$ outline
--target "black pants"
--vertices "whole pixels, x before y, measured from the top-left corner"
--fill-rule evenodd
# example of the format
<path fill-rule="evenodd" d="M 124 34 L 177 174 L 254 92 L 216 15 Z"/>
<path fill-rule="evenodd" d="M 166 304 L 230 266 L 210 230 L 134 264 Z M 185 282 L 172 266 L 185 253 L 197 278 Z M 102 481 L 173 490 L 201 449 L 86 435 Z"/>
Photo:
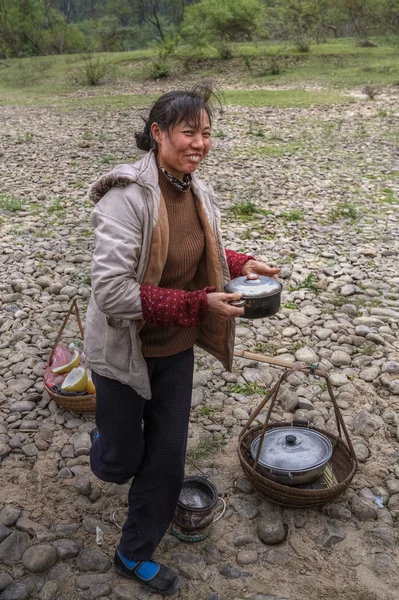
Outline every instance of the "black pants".
<path fill-rule="evenodd" d="M 108 482 L 121 483 L 134 476 L 129 493 L 129 505 L 128 516 L 123 528 L 119 549 L 123 556 L 130 560 L 149 560 L 164 535 L 173 517 L 183 482 L 188 428 L 191 401 L 194 357 L 192 348 L 167 358 L 146 358 L 152 391 L 152 400 L 145 400 L 129 386 L 93 372 L 93 380 L 96 387 L 96 419 L 99 435 L 93 442 L 90 458 L 92 471 L 100 479 Z"/>

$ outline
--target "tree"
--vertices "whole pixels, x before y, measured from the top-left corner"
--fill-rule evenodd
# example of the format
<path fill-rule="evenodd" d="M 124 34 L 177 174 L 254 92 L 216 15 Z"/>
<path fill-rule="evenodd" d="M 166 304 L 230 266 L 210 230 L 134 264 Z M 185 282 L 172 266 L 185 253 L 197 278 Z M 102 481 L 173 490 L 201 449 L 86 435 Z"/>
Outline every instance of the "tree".
<path fill-rule="evenodd" d="M 201 1 L 186 8 L 182 29 L 182 37 L 198 48 L 204 48 L 209 42 L 215 45 L 226 44 L 236 41 L 251 40 L 255 36 L 264 11 L 263 6 L 259 0 L 199 0 Z"/>

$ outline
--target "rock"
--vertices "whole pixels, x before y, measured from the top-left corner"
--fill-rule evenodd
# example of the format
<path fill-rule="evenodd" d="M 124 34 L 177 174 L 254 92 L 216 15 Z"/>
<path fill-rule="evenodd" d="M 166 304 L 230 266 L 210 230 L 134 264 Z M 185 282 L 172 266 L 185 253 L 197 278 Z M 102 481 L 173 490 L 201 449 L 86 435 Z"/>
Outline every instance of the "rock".
<path fill-rule="evenodd" d="M 257 516 L 258 512 L 258 507 L 255 506 L 250 502 L 246 500 L 239 497 L 232 497 L 231 504 L 236 511 L 241 517 L 249 519 L 253 519 Z"/>
<path fill-rule="evenodd" d="M 80 523 L 72 523 L 64 524 L 60 523 L 62 524 L 57 524 L 55 527 L 55 532 L 60 535 L 72 535 L 76 533 L 79 529 L 80 527 Z"/>
<path fill-rule="evenodd" d="M 76 586 L 81 589 L 87 590 L 93 585 L 98 585 L 111 582 L 111 574 L 107 573 L 96 573 L 93 574 L 78 575 L 76 579 Z"/>
<path fill-rule="evenodd" d="M 225 565 L 224 565 L 219 569 L 219 573 L 228 579 L 246 578 L 252 576 L 252 574 L 248 572 L 242 571 L 231 565 L 227 564 Z"/>
<path fill-rule="evenodd" d="M 233 531 L 232 538 L 233 544 L 238 547 L 241 547 L 248 544 L 251 544 L 253 540 L 252 536 L 246 533 L 235 531 Z"/>
<path fill-rule="evenodd" d="M 74 452 L 76 457 L 84 455 L 89 455 L 91 446 L 91 442 L 89 433 L 85 432 L 77 433 L 71 436 L 70 440 L 74 447 Z"/>
<path fill-rule="evenodd" d="M 258 521 L 257 528 L 257 534 L 261 541 L 267 544 L 271 545 L 279 543 L 283 540 L 285 536 L 285 532 L 283 523 L 281 515 L 278 513 L 271 512 Z"/>
<path fill-rule="evenodd" d="M 24 582 L 14 582 L 6 588 L 3 592 L 0 597 L 1 600 L 26 600 L 30 595 L 32 591 L 32 582 L 28 580 Z"/>
<path fill-rule="evenodd" d="M 286 412 L 294 412 L 298 405 L 299 399 L 298 401 L 298 396 L 293 392 L 288 389 L 285 389 L 281 392 L 280 397 L 281 405 Z"/>
<path fill-rule="evenodd" d="M 53 581 L 47 581 L 43 586 L 43 587 L 40 592 L 39 596 L 39 600 L 54 600 L 56 597 L 58 589 L 57 583 Z"/>
<path fill-rule="evenodd" d="M 8 383 L 8 388 L 12 394 L 16 393 L 18 394 L 22 394 L 32 387 L 34 383 L 34 381 L 25 377 L 26 378 L 19 378 L 14 380 L 10 380 Z"/>
<path fill-rule="evenodd" d="M 379 374 L 379 369 L 376 367 L 371 366 L 364 369 L 360 372 L 359 377 L 363 380 L 367 382 L 372 382 L 377 379 L 377 378 Z"/>
<path fill-rule="evenodd" d="M 42 542 L 46 542 L 53 541 L 56 537 L 51 531 L 42 525 L 31 520 L 26 517 L 21 517 L 16 524 L 16 528 L 31 535 L 36 537 L 37 541 Z"/>
<path fill-rule="evenodd" d="M 98 527 L 104 531 L 104 533 L 109 533 L 110 531 L 110 527 L 104 522 L 98 519 L 91 517 L 85 517 L 82 522 L 84 528 L 90 533 L 95 534 L 96 532 L 96 528 Z"/>
<path fill-rule="evenodd" d="M 73 286 L 65 286 L 60 290 L 59 294 L 62 295 L 68 296 L 69 298 L 73 298 L 78 292 L 77 288 Z"/>
<path fill-rule="evenodd" d="M 372 437 L 380 428 L 384 426 L 384 422 L 382 418 L 377 415 L 368 413 L 367 411 L 361 411 L 355 418 L 353 422 L 353 428 L 356 433 L 367 438 Z"/>
<path fill-rule="evenodd" d="M 339 503 L 337 503 L 328 505 L 325 509 L 325 511 L 332 519 L 339 520 L 350 520 L 352 515 L 351 516 L 351 511 Z"/>
<path fill-rule="evenodd" d="M 312 364 L 316 363 L 320 360 L 319 359 L 317 355 L 311 348 L 307 347 L 305 347 L 298 349 L 295 353 L 295 359 L 300 362 L 303 362 L 308 364 Z"/>
<path fill-rule="evenodd" d="M 287 565 L 290 561 L 290 557 L 288 553 L 285 548 L 272 548 L 263 553 L 262 558 L 262 563 L 266 563 L 283 567 Z"/>
<path fill-rule="evenodd" d="M 30 457 L 34 457 L 37 456 L 38 452 L 38 449 L 35 444 L 32 444 L 30 443 L 23 446 L 22 445 L 22 450 L 26 456 Z"/>
<path fill-rule="evenodd" d="M 7 573 L 1 573 L 0 571 L 0 592 L 7 588 L 13 581 L 12 577 Z"/>
<path fill-rule="evenodd" d="M 293 311 L 293 312 L 289 314 L 289 320 L 294 326 L 299 328 L 300 329 L 307 328 L 305 327 L 310 327 L 312 323 L 312 319 L 303 314 L 299 311 Z"/>
<path fill-rule="evenodd" d="M 375 572 L 379 575 L 385 575 L 396 569 L 395 563 L 389 555 L 382 553 L 376 553 L 374 560 L 374 568 Z"/>
<path fill-rule="evenodd" d="M 337 544 L 345 539 L 346 535 L 345 531 L 340 528 L 336 526 L 331 524 L 327 524 L 324 529 L 323 533 L 320 536 L 318 542 L 320 546 L 327 548 Z"/>
<path fill-rule="evenodd" d="M 34 409 L 36 405 L 34 402 L 27 400 L 22 400 L 13 403 L 10 408 L 10 413 L 17 412 L 28 412 Z"/>
<path fill-rule="evenodd" d="M 103 583 L 101 584 L 93 584 L 90 588 L 90 594 L 92 599 L 100 598 L 105 596 L 111 593 L 112 589 L 110 584 L 108 583 Z"/>
<path fill-rule="evenodd" d="M 331 383 L 334 387 L 339 387 L 345 385 L 349 383 L 349 381 L 347 377 L 344 373 L 337 372 L 333 372 L 329 375 Z"/>
<path fill-rule="evenodd" d="M 345 352 L 340 350 L 333 352 L 333 353 L 329 359 L 332 364 L 337 367 L 343 366 L 350 365 L 351 361 L 351 356 Z"/>
<path fill-rule="evenodd" d="M 0 562 L 4 562 L 7 566 L 13 566 L 19 562 L 28 546 L 30 539 L 28 534 L 18 531 L 13 531 L 0 545 Z"/>
<path fill-rule="evenodd" d="M 380 380 L 383 385 L 391 394 L 395 395 L 399 395 L 399 379 L 394 380 L 390 379 L 389 375 L 383 374 L 380 378 Z"/>
<path fill-rule="evenodd" d="M 376 506 L 372 504 L 372 503 L 357 496 L 353 496 L 351 503 L 351 508 L 352 512 L 357 519 L 361 521 L 365 521 L 376 520 L 378 516 L 378 512 Z"/>
<path fill-rule="evenodd" d="M 22 562 L 29 571 L 36 573 L 47 571 L 56 562 L 57 556 L 55 549 L 50 544 L 38 544 L 30 547 L 25 551 L 22 558 Z"/>
<path fill-rule="evenodd" d="M 79 553 L 76 559 L 76 565 L 79 570 L 85 572 L 89 571 L 100 572 L 104 572 L 108 571 L 111 567 L 111 563 L 107 556 L 97 547 L 92 547 L 83 550 Z"/>
<path fill-rule="evenodd" d="M 369 451 L 367 447 L 363 444 L 355 443 L 353 446 L 357 460 L 360 462 L 365 462 L 369 456 Z"/>
<path fill-rule="evenodd" d="M 219 549 L 215 543 L 209 542 L 202 548 L 201 553 L 204 560 L 207 565 L 215 564 L 219 562 L 220 560 L 220 553 Z"/>
<path fill-rule="evenodd" d="M 0 543 L 6 539 L 11 533 L 11 530 L 7 527 L 1 524 L 0 525 Z"/>
<path fill-rule="evenodd" d="M 65 559 L 77 556 L 79 552 L 83 549 L 83 543 L 81 540 L 59 539 L 52 542 L 52 546 L 54 547 L 58 557 L 62 559 Z"/>
<path fill-rule="evenodd" d="M 75 485 L 75 487 L 78 492 L 79 493 L 86 496 L 90 496 L 92 492 L 92 485 L 90 481 L 85 476 L 81 475 L 76 478 Z"/>
<path fill-rule="evenodd" d="M 249 494 L 253 493 L 254 489 L 252 484 L 246 479 L 244 478 L 239 478 L 237 482 L 237 489 L 243 493 Z"/>
<path fill-rule="evenodd" d="M 344 284 L 340 290 L 340 294 L 343 296 L 349 296 L 355 294 L 357 290 L 356 286 L 349 284 Z"/>
<path fill-rule="evenodd" d="M 388 548 L 394 548 L 396 545 L 397 538 L 395 530 L 391 527 L 387 526 L 379 526 L 365 532 L 365 535 L 370 539 L 373 544 L 378 544 Z"/>
<path fill-rule="evenodd" d="M 381 369 L 382 373 L 399 374 L 399 362 L 395 361 L 389 361 L 383 364 Z"/>
<path fill-rule="evenodd" d="M 238 552 L 236 559 L 237 563 L 241 565 L 255 564 L 257 562 L 258 558 L 258 553 L 255 549 L 254 551 L 248 550 L 242 550 Z"/>

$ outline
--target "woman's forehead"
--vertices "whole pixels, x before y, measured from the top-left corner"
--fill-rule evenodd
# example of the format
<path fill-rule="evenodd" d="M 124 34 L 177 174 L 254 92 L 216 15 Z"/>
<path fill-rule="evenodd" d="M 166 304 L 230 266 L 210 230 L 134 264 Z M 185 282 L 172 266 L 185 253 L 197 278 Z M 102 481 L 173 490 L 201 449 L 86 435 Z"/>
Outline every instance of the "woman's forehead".
<path fill-rule="evenodd" d="M 203 129 L 207 127 L 210 128 L 210 120 L 207 111 L 203 109 L 200 114 L 198 119 L 195 120 L 195 122 L 189 118 L 183 118 L 178 125 L 179 128 L 186 126 L 195 129 Z"/>

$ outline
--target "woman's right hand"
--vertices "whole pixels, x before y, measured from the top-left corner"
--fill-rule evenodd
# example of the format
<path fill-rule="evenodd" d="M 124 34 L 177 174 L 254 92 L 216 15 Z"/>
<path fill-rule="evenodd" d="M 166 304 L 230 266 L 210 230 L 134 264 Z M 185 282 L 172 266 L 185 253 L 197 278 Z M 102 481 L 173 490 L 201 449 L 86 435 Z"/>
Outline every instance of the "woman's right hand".
<path fill-rule="evenodd" d="M 230 320 L 242 316 L 245 308 L 232 306 L 229 302 L 240 300 L 243 294 L 239 293 L 228 293 L 212 292 L 207 294 L 208 310 L 220 320 Z"/>

